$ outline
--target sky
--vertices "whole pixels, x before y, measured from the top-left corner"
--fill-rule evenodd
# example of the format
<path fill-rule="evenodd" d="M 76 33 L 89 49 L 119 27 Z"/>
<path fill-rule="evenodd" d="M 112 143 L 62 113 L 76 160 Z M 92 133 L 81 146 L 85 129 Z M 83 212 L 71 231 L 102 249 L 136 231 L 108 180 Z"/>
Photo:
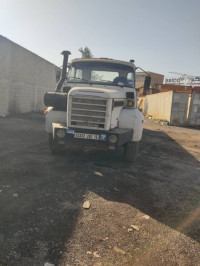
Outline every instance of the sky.
<path fill-rule="evenodd" d="M 159 73 L 170 76 L 169 72 L 176 72 L 185 73 L 193 75 L 200 75 L 200 0 L 86 0 L 0 0 L 0 34 L 42 57 L 58 66 L 62 65 L 62 57 L 59 53 L 64 50 L 69 50 L 72 54 L 69 59 L 77 58 L 81 56 L 78 48 L 87 46 L 95 57 L 106 57 L 128 61 L 134 58 L 136 66 L 140 66 L 146 70 Z"/>

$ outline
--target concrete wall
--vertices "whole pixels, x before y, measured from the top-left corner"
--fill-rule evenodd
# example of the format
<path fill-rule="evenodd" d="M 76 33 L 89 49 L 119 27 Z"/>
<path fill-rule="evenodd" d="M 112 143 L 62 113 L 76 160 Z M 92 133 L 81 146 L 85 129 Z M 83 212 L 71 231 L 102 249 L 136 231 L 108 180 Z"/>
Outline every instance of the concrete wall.
<path fill-rule="evenodd" d="M 52 91 L 55 89 L 56 81 L 56 74 L 59 70 L 59 68 L 42 58 L 20 46 L 4 37 L 0 35 L 0 106 L 0 115 L 3 115 L 15 113 L 35 111 L 39 111 L 44 109 L 43 100 L 43 96 L 46 91 Z"/>

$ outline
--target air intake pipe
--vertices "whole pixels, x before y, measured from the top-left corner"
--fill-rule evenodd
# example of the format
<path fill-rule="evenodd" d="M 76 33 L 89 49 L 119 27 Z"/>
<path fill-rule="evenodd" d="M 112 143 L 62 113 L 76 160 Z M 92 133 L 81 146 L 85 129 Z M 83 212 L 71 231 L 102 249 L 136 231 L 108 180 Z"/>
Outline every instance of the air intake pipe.
<path fill-rule="evenodd" d="M 63 65 L 62 70 L 61 77 L 56 86 L 56 92 L 60 92 L 62 86 L 66 78 L 66 74 L 68 62 L 68 58 L 71 53 L 68 51 L 64 51 L 60 54 L 63 54 L 64 58 L 63 59 Z"/>
<path fill-rule="evenodd" d="M 44 96 L 44 105 L 48 107 L 51 106 L 53 107 L 55 111 L 66 111 L 67 107 L 67 93 L 64 93 L 60 92 L 61 89 L 64 82 L 66 78 L 66 74 L 68 62 L 68 58 L 71 53 L 68 51 L 64 51 L 60 54 L 63 54 L 64 58 L 63 59 L 63 64 L 61 76 L 56 86 L 55 92 L 47 92 Z"/>

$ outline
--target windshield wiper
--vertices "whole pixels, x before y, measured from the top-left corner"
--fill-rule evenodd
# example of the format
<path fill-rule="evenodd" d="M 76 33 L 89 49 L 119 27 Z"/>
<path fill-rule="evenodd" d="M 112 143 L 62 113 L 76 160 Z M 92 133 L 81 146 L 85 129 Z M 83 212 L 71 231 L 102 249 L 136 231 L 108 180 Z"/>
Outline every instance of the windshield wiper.
<path fill-rule="evenodd" d="M 101 82 L 114 83 L 112 81 L 108 80 L 98 80 L 93 82 Z"/>
<path fill-rule="evenodd" d="M 68 80 L 68 82 L 72 82 L 73 83 L 77 81 L 75 80 L 80 81 L 85 81 L 89 83 L 90 81 L 86 79 L 78 78 L 73 78 L 70 80 Z"/>

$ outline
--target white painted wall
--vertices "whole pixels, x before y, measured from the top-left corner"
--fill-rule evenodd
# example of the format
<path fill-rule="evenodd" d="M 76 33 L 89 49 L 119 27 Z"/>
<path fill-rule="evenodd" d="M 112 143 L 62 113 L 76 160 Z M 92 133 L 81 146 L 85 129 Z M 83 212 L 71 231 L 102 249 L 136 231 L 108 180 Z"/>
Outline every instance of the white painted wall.
<path fill-rule="evenodd" d="M 143 113 L 150 115 L 155 119 L 165 120 L 167 121 L 172 125 L 186 125 L 187 123 L 188 97 L 188 93 L 176 93 L 172 91 L 168 91 L 170 92 L 157 93 L 157 94 L 148 95 L 144 97 L 140 97 L 138 107 L 143 109 Z"/>
<path fill-rule="evenodd" d="M 158 119 L 160 119 L 170 121 L 171 114 L 172 102 L 173 92 L 171 91 L 168 92 L 160 93 L 149 95 L 148 95 L 144 98 L 143 107 L 143 112 L 153 116 L 153 118 Z"/>
<path fill-rule="evenodd" d="M 33 111 L 39 111 L 44 109 L 43 101 L 43 97 L 46 91 L 54 91 L 56 84 L 56 72 L 60 69 L 51 63 L 33 53 L 0 35 L 0 104 L 0 116 L 3 115 L 15 113 L 23 113 Z"/>

